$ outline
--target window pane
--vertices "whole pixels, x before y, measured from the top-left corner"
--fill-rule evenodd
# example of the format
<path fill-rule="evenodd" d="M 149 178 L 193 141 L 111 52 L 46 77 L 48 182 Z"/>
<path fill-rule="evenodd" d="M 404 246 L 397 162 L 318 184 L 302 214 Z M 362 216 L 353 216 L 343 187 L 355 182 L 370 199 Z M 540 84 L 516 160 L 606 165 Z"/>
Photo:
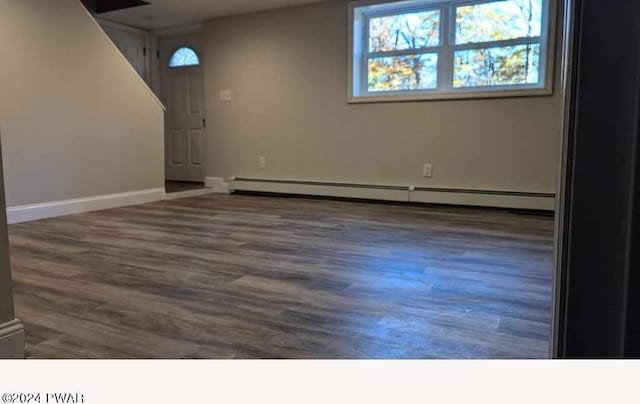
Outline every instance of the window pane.
<path fill-rule="evenodd" d="M 421 54 L 419 55 L 407 55 L 388 57 L 370 58 L 368 65 L 368 87 L 370 92 L 398 91 L 434 89 L 437 88 L 438 75 L 437 71 L 438 61 L 438 54 Z"/>
<path fill-rule="evenodd" d="M 539 84 L 540 44 L 524 45 L 467 50 L 455 52 L 454 65 L 454 87 L 459 88 L 489 86 L 512 85 Z"/>
<path fill-rule="evenodd" d="M 440 10 L 427 11 L 401 14 L 370 19 L 369 24 L 370 52 L 380 52 L 384 51 L 418 49 L 435 46 L 439 46 L 440 40 Z"/>
<path fill-rule="evenodd" d="M 509 0 L 456 7 L 456 44 L 478 43 L 527 37 L 537 37 L 541 35 L 542 15 L 542 0 Z"/>
<path fill-rule="evenodd" d="M 173 68 L 177 67 L 196 66 L 200 64 L 199 58 L 193 49 L 186 47 L 182 47 L 175 51 L 170 60 L 169 67 Z"/>

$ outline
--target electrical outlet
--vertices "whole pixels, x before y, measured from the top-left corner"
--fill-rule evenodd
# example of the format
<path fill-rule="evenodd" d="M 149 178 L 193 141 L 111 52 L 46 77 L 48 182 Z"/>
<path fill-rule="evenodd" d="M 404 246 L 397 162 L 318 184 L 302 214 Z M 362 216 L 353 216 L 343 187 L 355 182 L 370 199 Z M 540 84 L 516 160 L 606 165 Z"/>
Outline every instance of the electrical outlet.
<path fill-rule="evenodd" d="M 259 160 L 259 168 L 262 169 L 266 169 L 266 157 L 260 157 Z"/>
<path fill-rule="evenodd" d="M 423 169 L 423 177 L 428 178 L 432 178 L 433 176 L 433 165 L 429 163 L 428 164 L 424 164 Z"/>

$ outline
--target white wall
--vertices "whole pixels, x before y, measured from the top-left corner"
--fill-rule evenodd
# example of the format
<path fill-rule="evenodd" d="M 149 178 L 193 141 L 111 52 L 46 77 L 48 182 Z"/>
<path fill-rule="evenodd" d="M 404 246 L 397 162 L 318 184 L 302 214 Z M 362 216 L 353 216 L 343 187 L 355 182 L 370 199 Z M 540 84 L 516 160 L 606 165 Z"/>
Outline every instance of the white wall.
<path fill-rule="evenodd" d="M 243 176 L 248 177 L 465 188 L 470 189 L 555 193 L 561 129 L 561 102 L 557 79 L 555 96 L 503 99 L 347 105 L 347 34 L 348 24 L 347 1 L 332 1 L 325 3 L 212 20 L 205 24 L 207 116 L 209 124 L 208 157 L 208 175 L 215 177 Z M 220 89 L 232 89 L 234 99 L 229 103 L 219 103 L 217 96 Z M 422 165 L 427 162 L 434 163 L 434 179 L 422 178 Z M 267 157 L 267 170 L 258 169 L 259 156 Z"/>
<path fill-rule="evenodd" d="M 163 109 L 146 86 L 85 11 L 78 0 L 0 0 L 0 131 L 2 135 L 7 206 L 14 206 L 164 187 L 164 158 Z"/>

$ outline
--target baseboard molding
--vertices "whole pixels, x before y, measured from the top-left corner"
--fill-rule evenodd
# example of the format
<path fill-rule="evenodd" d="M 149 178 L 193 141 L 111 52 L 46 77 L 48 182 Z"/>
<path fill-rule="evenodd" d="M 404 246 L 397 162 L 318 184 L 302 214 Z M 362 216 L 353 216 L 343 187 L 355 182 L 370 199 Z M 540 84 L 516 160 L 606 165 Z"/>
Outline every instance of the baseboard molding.
<path fill-rule="evenodd" d="M 20 320 L 16 319 L 0 325 L 0 359 L 25 359 L 25 337 L 24 328 Z"/>
<path fill-rule="evenodd" d="M 232 178 L 231 183 L 233 191 L 260 192 L 333 197 L 405 202 L 471 206 L 504 208 L 530 210 L 555 211 L 555 194 L 488 190 L 474 190 L 439 188 L 427 188 L 408 186 L 361 184 L 355 184 L 331 182 L 245 178 Z"/>
<path fill-rule="evenodd" d="M 214 193 L 223 194 L 227 194 L 231 193 L 231 188 L 230 184 L 226 182 L 224 178 L 220 177 L 207 177 L 205 180 L 205 186 L 212 189 Z"/>
<path fill-rule="evenodd" d="M 13 224 L 69 215 L 114 208 L 160 201 L 165 199 L 165 188 L 158 188 L 131 192 L 104 195 L 82 198 L 13 207 L 7 209 L 8 224 Z"/>

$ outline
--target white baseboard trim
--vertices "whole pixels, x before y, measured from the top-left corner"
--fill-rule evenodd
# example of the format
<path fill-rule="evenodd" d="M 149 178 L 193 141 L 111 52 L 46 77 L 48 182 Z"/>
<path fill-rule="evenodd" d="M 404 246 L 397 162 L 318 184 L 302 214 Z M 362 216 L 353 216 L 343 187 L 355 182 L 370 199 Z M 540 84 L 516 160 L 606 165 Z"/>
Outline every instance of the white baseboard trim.
<path fill-rule="evenodd" d="M 213 189 L 213 193 L 223 194 L 227 194 L 231 193 L 231 188 L 230 184 L 226 182 L 224 178 L 220 177 L 207 177 L 205 180 L 205 187 Z"/>
<path fill-rule="evenodd" d="M 25 337 L 24 328 L 20 320 L 16 319 L 0 325 L 0 359 L 25 359 Z"/>
<path fill-rule="evenodd" d="M 555 211 L 555 195 L 551 194 L 525 192 L 431 188 L 419 188 L 411 186 L 382 185 L 290 180 L 239 178 L 231 178 L 231 182 L 233 191 L 241 191 L 292 194 L 392 201 L 471 206 L 550 211 Z"/>
<path fill-rule="evenodd" d="M 7 211 L 8 224 L 13 224 L 69 215 L 114 208 L 147 203 L 163 200 L 165 199 L 165 188 L 151 189 L 131 192 L 105 195 L 51 202 L 13 207 L 9 207 Z"/>

